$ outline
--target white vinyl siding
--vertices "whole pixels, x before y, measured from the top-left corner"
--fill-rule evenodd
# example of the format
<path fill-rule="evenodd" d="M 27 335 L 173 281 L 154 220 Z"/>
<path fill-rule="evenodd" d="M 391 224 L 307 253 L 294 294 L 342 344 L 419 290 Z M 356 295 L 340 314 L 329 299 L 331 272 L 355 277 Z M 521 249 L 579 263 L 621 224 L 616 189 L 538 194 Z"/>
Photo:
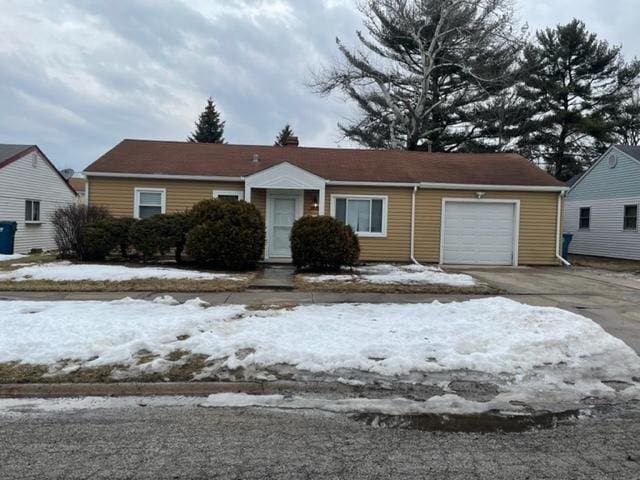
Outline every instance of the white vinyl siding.
<path fill-rule="evenodd" d="M 615 198 L 608 198 L 585 201 L 566 201 L 565 208 L 564 231 L 574 235 L 568 251 L 573 254 L 621 258 L 640 260 L 640 233 L 637 228 L 633 229 L 625 229 L 625 206 L 640 204 L 640 195 L 635 197 Z M 579 220 L 580 208 L 590 207 L 590 222 L 588 230 L 579 228 Z"/>
<path fill-rule="evenodd" d="M 33 249 L 52 250 L 56 248 L 54 237 L 54 228 L 50 221 L 50 217 L 53 211 L 60 207 L 65 206 L 74 202 L 76 197 L 55 170 L 37 153 L 31 152 L 0 169 L 0 221 L 17 221 L 17 228 L 14 247 L 15 253 L 28 253 Z M 26 221 L 27 207 L 27 200 L 34 200 L 39 201 L 38 217 L 40 221 L 32 222 Z"/>
<path fill-rule="evenodd" d="M 386 236 L 387 196 L 364 196 L 332 195 L 332 201 L 331 208 L 332 216 L 346 224 L 350 225 L 354 231 L 361 236 Z"/>

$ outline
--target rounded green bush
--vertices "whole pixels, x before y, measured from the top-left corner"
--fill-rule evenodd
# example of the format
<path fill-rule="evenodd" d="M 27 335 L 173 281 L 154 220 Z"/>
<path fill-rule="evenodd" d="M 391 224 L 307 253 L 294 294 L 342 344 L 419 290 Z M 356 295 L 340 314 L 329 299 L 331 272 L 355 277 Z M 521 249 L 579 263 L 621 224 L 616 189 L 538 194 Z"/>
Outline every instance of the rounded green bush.
<path fill-rule="evenodd" d="M 265 225 L 262 216 L 257 208 L 252 204 L 242 201 L 232 201 L 212 199 L 200 201 L 190 212 L 191 229 L 187 235 L 186 244 L 186 250 L 188 254 L 198 261 L 215 264 L 232 269 L 240 269 L 253 267 L 262 257 L 265 244 Z"/>
<path fill-rule="evenodd" d="M 332 217 L 326 216 L 311 217 L 306 216 L 294 221 L 291 233 L 291 242 L 292 260 L 295 266 L 301 269 L 305 268 L 316 271 L 338 270 L 342 267 L 355 265 L 359 257 L 360 251 L 358 238 L 350 226 L 346 225 Z"/>
<path fill-rule="evenodd" d="M 87 224 L 82 227 L 82 236 L 84 248 L 82 253 L 81 260 L 89 261 L 104 260 L 108 254 L 118 246 L 118 237 L 110 227 L 109 222 L 110 219 L 107 219 Z"/>
<path fill-rule="evenodd" d="M 141 219 L 132 224 L 129 233 L 129 238 L 131 245 L 138 253 L 142 254 L 144 260 L 148 260 L 159 254 L 164 253 L 166 248 L 164 239 L 162 234 L 163 216 L 161 213 L 150 217 Z"/>

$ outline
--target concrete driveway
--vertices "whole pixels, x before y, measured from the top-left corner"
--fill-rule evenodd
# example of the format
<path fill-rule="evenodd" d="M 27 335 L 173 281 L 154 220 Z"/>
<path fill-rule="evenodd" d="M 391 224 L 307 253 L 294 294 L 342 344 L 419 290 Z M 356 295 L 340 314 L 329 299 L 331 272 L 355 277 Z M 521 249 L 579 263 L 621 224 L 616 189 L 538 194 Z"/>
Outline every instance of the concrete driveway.
<path fill-rule="evenodd" d="M 597 322 L 609 333 L 623 340 L 640 354 L 640 275 L 581 267 L 521 267 L 517 268 L 486 268 L 466 269 L 462 271 L 507 292 L 505 296 L 528 304 L 544 306 L 555 306 L 581 314 Z"/>

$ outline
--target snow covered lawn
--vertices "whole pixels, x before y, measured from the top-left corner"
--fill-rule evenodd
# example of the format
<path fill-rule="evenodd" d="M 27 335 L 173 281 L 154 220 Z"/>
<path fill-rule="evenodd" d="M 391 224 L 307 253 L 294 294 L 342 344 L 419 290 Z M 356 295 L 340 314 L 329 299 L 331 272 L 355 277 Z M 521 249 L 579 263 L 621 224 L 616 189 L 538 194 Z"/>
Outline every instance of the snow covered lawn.
<path fill-rule="evenodd" d="M 360 288 L 367 289 L 367 287 L 382 291 L 389 290 L 397 290 L 397 287 L 409 287 L 409 289 L 427 290 L 431 287 L 435 291 L 444 289 L 449 290 L 461 289 L 465 290 L 486 289 L 487 285 L 482 285 L 469 275 L 448 273 L 436 266 L 411 264 L 405 265 L 383 264 L 376 264 L 358 267 L 352 273 L 340 274 L 298 274 L 299 283 L 310 288 L 356 290 Z"/>
<path fill-rule="evenodd" d="M 28 255 L 18 254 L 0 254 L 0 262 L 10 261 L 24 258 Z"/>
<path fill-rule="evenodd" d="M 164 267 L 130 267 L 118 265 L 83 264 L 75 264 L 65 261 L 34 265 L 23 266 L 12 271 L 0 272 L 0 281 L 7 280 L 17 281 L 36 280 L 63 281 L 100 281 L 117 282 L 144 279 L 156 279 L 175 280 L 180 279 L 203 280 L 243 280 L 242 276 L 223 273 L 212 273 Z"/>
<path fill-rule="evenodd" d="M 66 261 L 58 261 L 47 263 L 27 263 L 12 265 L 12 269 L 0 271 L 0 289 L 11 290 L 75 290 L 79 291 L 90 290 L 106 290 L 116 288 L 120 290 L 141 291 L 211 291 L 238 290 L 244 288 L 253 274 L 216 273 L 155 266 L 133 267 L 118 265 L 86 264 L 76 264 Z"/>
<path fill-rule="evenodd" d="M 289 309 L 255 310 L 236 305 L 209 307 L 197 299 L 179 305 L 169 296 L 151 301 L 127 299 L 109 302 L 93 301 L 68 301 L 52 302 L 10 301 L 0 302 L 0 364 L 13 361 L 48 366 L 66 373 L 76 368 L 124 365 L 118 376 L 165 371 L 188 360 L 189 355 L 199 355 L 206 359 L 195 378 L 223 378 L 223 372 L 244 372 L 244 378 L 267 378 L 284 363 L 296 371 L 338 380 L 345 375 L 356 380 L 374 378 L 398 381 L 420 377 L 420 382 L 438 381 L 445 390 L 448 380 L 480 375 L 493 379 L 499 386 L 502 399 L 520 400 L 534 394 L 546 401 L 554 395 L 564 401 L 575 401 L 592 396 L 611 398 L 618 394 L 606 382 L 620 382 L 640 394 L 636 379 L 640 374 L 640 359 L 631 348 L 585 317 L 555 308 L 530 306 L 498 297 L 443 304 L 346 304 L 301 306 Z M 153 359 L 140 363 L 142 357 Z"/>

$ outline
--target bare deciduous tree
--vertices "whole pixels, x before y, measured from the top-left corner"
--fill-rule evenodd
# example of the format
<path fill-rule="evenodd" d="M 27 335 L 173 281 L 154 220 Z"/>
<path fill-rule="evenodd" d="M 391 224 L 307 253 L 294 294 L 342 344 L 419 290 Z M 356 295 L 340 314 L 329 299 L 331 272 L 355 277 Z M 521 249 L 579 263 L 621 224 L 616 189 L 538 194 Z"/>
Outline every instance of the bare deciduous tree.
<path fill-rule="evenodd" d="M 359 118 L 339 126 L 346 137 L 370 147 L 404 149 L 412 150 L 426 148 L 442 151 L 461 149 L 470 142 L 480 141 L 485 133 L 475 122 L 476 118 L 486 113 L 494 96 L 513 85 L 517 57 L 523 45 L 524 31 L 514 32 L 512 19 L 513 11 L 509 0 L 369 0 L 359 6 L 365 18 L 366 33 L 358 31 L 359 48 L 352 50 L 336 39 L 343 60 L 317 73 L 313 86 L 318 93 L 326 95 L 339 90 L 358 105 Z"/>

